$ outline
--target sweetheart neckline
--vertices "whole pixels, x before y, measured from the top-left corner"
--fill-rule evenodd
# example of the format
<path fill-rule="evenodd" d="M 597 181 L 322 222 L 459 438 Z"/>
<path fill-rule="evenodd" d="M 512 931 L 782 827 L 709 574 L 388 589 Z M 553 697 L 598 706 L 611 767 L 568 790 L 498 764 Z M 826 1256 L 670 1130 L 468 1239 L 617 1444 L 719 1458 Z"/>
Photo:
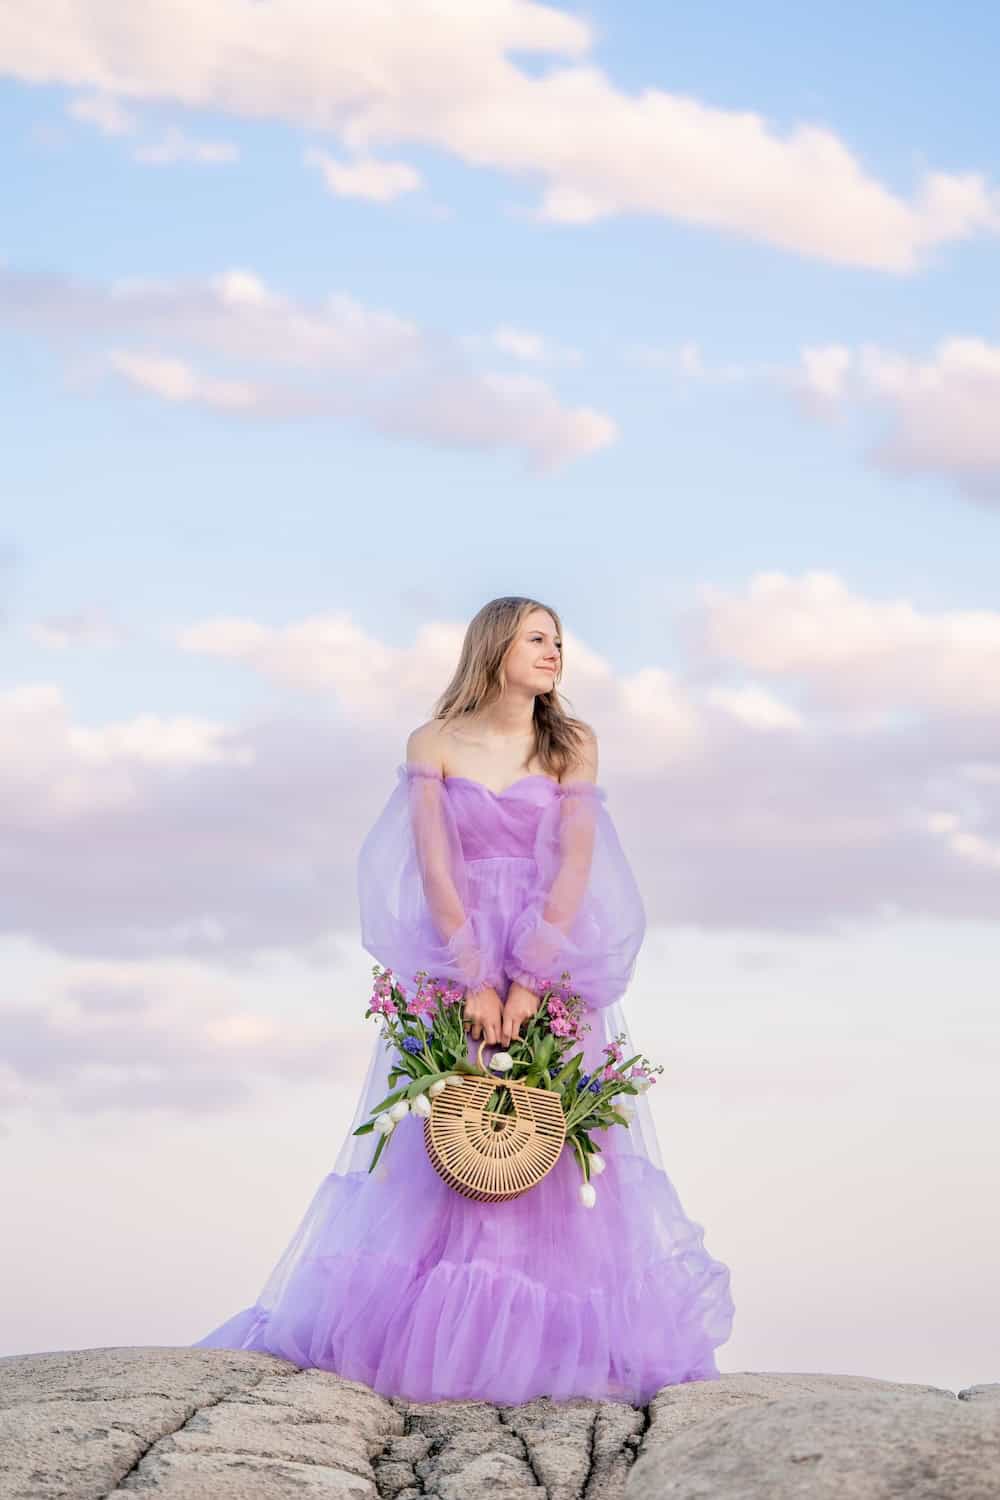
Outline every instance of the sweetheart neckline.
<path fill-rule="evenodd" d="M 399 777 L 407 779 L 412 776 L 425 777 L 437 780 L 444 786 L 450 780 L 479 788 L 495 802 L 499 802 L 520 785 L 533 781 L 542 780 L 553 786 L 557 795 L 567 796 L 573 793 L 589 793 L 602 803 L 607 797 L 606 790 L 596 783 L 584 781 L 573 781 L 563 783 L 543 773 L 531 773 L 516 780 L 497 793 L 486 784 L 473 778 L 456 774 L 445 776 L 439 769 L 403 762 L 398 765 L 397 770 Z"/>
<path fill-rule="evenodd" d="M 443 781 L 457 781 L 466 783 L 480 788 L 488 794 L 498 800 L 516 787 L 528 781 L 537 780 L 543 780 L 556 787 L 561 787 L 561 783 L 543 773 L 530 773 L 529 775 L 519 778 L 498 792 L 480 781 L 472 778 L 455 774 L 449 774 L 442 777 Z"/>

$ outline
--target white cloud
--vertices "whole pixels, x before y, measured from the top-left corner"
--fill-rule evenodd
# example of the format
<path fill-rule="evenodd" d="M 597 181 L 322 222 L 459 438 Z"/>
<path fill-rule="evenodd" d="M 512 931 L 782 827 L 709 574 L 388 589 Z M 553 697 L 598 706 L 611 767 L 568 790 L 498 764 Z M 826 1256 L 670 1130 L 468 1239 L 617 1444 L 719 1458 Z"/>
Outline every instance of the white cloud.
<path fill-rule="evenodd" d="M 107 136 L 122 136 L 134 134 L 138 127 L 137 117 L 123 107 L 120 100 L 112 94 L 73 95 L 66 103 L 66 112 L 74 119 L 94 126 Z"/>
<path fill-rule="evenodd" d="M 952 480 L 972 499 L 983 504 L 1000 505 L 1000 424 L 995 416 L 1000 408 L 1000 345 L 992 345 L 981 338 L 953 336 L 942 340 L 930 356 L 920 359 L 866 343 L 853 350 L 841 345 L 803 350 L 798 388 L 828 410 L 852 406 L 887 415 L 889 427 L 869 449 L 869 458 L 884 469 L 907 474 L 940 474 Z"/>
<path fill-rule="evenodd" d="M 303 153 L 306 164 L 318 168 L 328 189 L 337 196 L 359 198 L 378 203 L 387 203 L 422 186 L 422 176 L 416 169 L 403 162 L 379 160 L 365 157 L 347 162 L 339 161 L 321 150 L 310 148 Z"/>
<path fill-rule="evenodd" d="M 161 141 L 135 147 L 132 154 L 136 161 L 145 165 L 172 165 L 182 161 L 202 165 L 218 165 L 231 163 L 239 159 L 239 148 L 230 143 L 201 141 L 193 139 L 176 126 L 170 126 Z"/>
<path fill-rule="evenodd" d="M 136 1112 L 168 1110 L 208 1116 L 252 1104 L 255 1083 L 267 1080 L 333 1082 L 340 1071 L 336 1059 L 346 1037 L 333 1026 L 312 1024 L 284 1016 L 280 1020 L 242 1009 L 239 978 L 194 965 L 68 960 L 32 999 L 0 998 L 0 1032 L 3 1036 L 0 1105 L 88 1114 L 110 1109 Z"/>
<path fill-rule="evenodd" d="M 160 141 L 135 145 L 130 153 L 136 162 L 146 165 L 171 165 L 181 162 L 209 165 L 227 164 L 239 160 L 239 149 L 230 143 L 201 141 L 192 138 L 176 125 L 170 125 Z M 103 134 L 110 137 L 136 136 L 140 127 L 138 116 L 124 107 L 120 98 L 112 92 L 72 95 L 66 103 L 66 113 L 75 120 L 95 127 Z"/>
<path fill-rule="evenodd" d="M 1000 846 L 1000 672 L 1000 613 L 924 613 L 908 601 L 881 601 L 854 595 L 834 574 L 756 574 L 741 596 L 706 589 L 687 624 L 692 659 L 674 671 L 649 662 L 623 674 L 567 632 L 565 692 L 572 708 L 596 727 L 601 743 L 601 783 L 613 785 L 613 809 L 646 898 L 651 923 L 809 931 L 880 920 L 885 911 L 989 919 L 1000 914 L 994 854 Z M 237 967 L 270 950 L 306 957 L 356 926 L 355 859 L 361 840 L 390 790 L 409 730 L 424 720 L 457 658 L 463 632 L 460 623 L 438 619 L 403 645 L 386 642 L 343 611 L 273 627 L 245 617 L 196 620 L 177 638 L 180 649 L 249 668 L 307 701 L 239 724 L 151 714 L 101 725 L 75 724 L 56 686 L 29 684 L 0 697 L 0 845 L 17 878 L 5 892 L 5 931 L 61 953 L 116 962 L 178 960 Z"/>
<path fill-rule="evenodd" d="M 857 596 L 834 572 L 810 571 L 797 578 L 779 572 L 757 573 L 741 596 L 708 587 L 702 589 L 703 611 L 698 624 L 703 650 L 710 656 L 780 678 L 796 678 L 816 704 L 861 713 L 906 710 L 993 719 L 1000 711 L 1000 613 L 990 610 L 922 612 L 907 600 L 877 600 Z"/>
<path fill-rule="evenodd" d="M 107 357 L 109 366 L 132 384 L 170 402 L 181 403 L 192 402 L 227 410 L 249 409 L 258 404 L 259 398 L 254 386 L 244 381 L 221 380 L 202 377 L 185 361 L 167 357 L 130 352 L 123 350 L 111 350 Z"/>
<path fill-rule="evenodd" d="M 908 199 L 873 178 L 833 130 L 804 122 L 782 133 L 759 113 L 726 109 L 651 86 L 631 95 L 616 87 L 592 58 L 594 35 L 584 20 L 534 0 L 485 0 L 477 5 L 443 7 L 434 0 L 396 0 L 360 11 L 347 0 L 330 0 L 320 10 L 309 0 L 288 0 L 280 7 L 224 0 L 202 10 L 194 33 L 186 0 L 167 0 L 139 9 L 123 0 L 34 0 L 29 19 L 10 8 L 0 15 L 0 55 L 9 74 L 28 82 L 88 86 L 137 101 L 169 99 L 182 106 L 330 131 L 355 155 L 400 145 L 442 149 L 474 168 L 492 168 L 541 185 L 540 215 L 563 224 L 588 223 L 614 214 L 640 212 L 729 232 L 825 261 L 905 273 L 915 270 L 936 245 L 1000 228 L 997 192 L 979 173 L 925 171 Z M 543 72 L 525 70 L 512 60 L 522 53 L 553 59 Z"/>
<path fill-rule="evenodd" d="M 706 357 L 699 342 L 693 339 L 687 339 L 674 346 L 633 343 L 622 348 L 622 357 L 629 364 L 664 371 L 683 380 L 708 385 L 736 385 L 785 375 L 783 367 L 767 362 L 747 363 L 735 361 L 716 363 Z"/>
<path fill-rule="evenodd" d="M 275 291 L 248 268 L 233 268 L 201 282 L 133 277 L 104 286 L 51 275 L 19 273 L 0 267 L 0 321 L 44 335 L 61 345 L 104 343 L 102 351 L 89 357 L 88 375 L 110 373 L 134 388 L 173 404 L 196 404 L 259 421 L 313 418 L 360 422 L 389 435 L 450 446 L 514 451 L 536 468 L 551 469 L 602 449 L 617 440 L 617 426 L 609 416 L 591 407 L 569 407 L 538 377 L 470 368 L 463 342 L 423 330 L 411 321 L 337 293 L 309 306 Z M 235 372 L 206 370 L 189 355 L 188 348 L 241 368 Z M 123 334 L 148 346 L 107 346 L 107 341 Z"/>
<path fill-rule="evenodd" d="M 238 739 L 230 743 L 231 732 L 224 724 L 182 715 L 171 717 L 147 714 L 123 723 L 112 722 L 96 728 L 73 725 L 60 688 L 54 683 L 34 682 L 0 693 L 0 816 L 31 823 L 39 820 L 54 831 L 83 812 L 136 805 L 142 772 L 150 767 L 189 771 L 198 766 L 244 766 L 252 757 L 252 750 Z"/>
<path fill-rule="evenodd" d="M 845 396 L 852 358 L 850 350 L 844 346 L 835 344 L 803 349 L 801 357 L 802 363 L 801 385 L 806 394 L 822 405 L 838 402 Z"/>
<path fill-rule="evenodd" d="M 615 443 L 619 428 L 611 417 L 591 407 L 566 408 L 546 383 L 534 377 L 487 372 L 471 383 L 459 377 L 450 378 L 392 401 L 378 414 L 377 423 L 386 431 L 405 436 L 428 437 L 450 446 L 496 449 L 512 445 L 511 434 L 516 434 L 516 446 L 525 448 L 536 468 L 553 469 L 572 459 L 589 455 Z"/>
<path fill-rule="evenodd" d="M 715 688 L 708 690 L 708 700 L 722 708 L 749 727 L 759 730 L 798 730 L 804 727 L 804 718 L 797 710 L 783 702 L 772 693 L 754 684 L 748 684 L 737 689 Z"/>
<path fill-rule="evenodd" d="M 491 335 L 493 346 L 500 352 L 527 363 L 543 364 L 560 363 L 578 364 L 582 357 L 579 351 L 553 342 L 540 333 L 500 324 Z"/>
<path fill-rule="evenodd" d="M 126 632 L 105 611 L 98 609 L 87 609 L 74 614 L 51 616 L 31 622 L 26 627 L 29 637 L 38 645 L 50 650 L 62 650 L 81 645 L 107 647 L 118 645 L 126 638 Z"/>

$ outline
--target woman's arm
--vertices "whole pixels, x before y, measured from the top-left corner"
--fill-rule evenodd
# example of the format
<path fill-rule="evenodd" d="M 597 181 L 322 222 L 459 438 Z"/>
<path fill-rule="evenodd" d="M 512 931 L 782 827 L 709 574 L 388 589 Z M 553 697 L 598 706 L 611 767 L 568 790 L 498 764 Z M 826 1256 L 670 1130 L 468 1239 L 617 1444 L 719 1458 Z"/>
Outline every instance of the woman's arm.
<path fill-rule="evenodd" d="M 602 1008 L 620 997 L 627 987 L 645 931 L 645 914 L 641 896 L 605 805 L 606 793 L 596 785 L 597 743 L 592 737 L 571 776 L 564 777 L 556 797 L 540 819 L 535 852 L 537 877 L 524 906 L 509 930 L 504 968 L 509 979 L 539 996 L 549 983 L 557 984 L 564 970 L 569 972 L 571 987 L 593 1008 Z"/>
<path fill-rule="evenodd" d="M 440 936 L 453 952 L 469 991 L 498 987 L 503 975 L 490 972 L 478 942 L 474 924 L 468 910 L 468 889 L 461 843 L 444 787 L 444 772 L 436 726 L 431 722 L 412 732 L 407 741 L 406 760 L 410 778 L 410 816 L 419 873 L 429 913 Z"/>

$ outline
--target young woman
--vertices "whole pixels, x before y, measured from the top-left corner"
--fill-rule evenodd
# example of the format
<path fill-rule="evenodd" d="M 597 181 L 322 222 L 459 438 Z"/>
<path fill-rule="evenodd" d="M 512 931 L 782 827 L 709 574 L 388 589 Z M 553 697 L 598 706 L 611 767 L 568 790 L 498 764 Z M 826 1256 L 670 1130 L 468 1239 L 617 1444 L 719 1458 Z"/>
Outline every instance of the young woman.
<path fill-rule="evenodd" d="M 705 1251 L 702 1226 L 687 1218 L 661 1161 L 647 1097 L 630 1095 L 632 1122 L 598 1133 L 605 1171 L 595 1178 L 596 1203 L 582 1204 L 580 1166 L 568 1149 L 537 1185 L 513 1200 L 492 1204 L 467 1199 L 442 1182 L 426 1156 L 421 1119 L 411 1113 L 398 1123 L 379 1166 L 369 1174 L 374 1137 L 352 1135 L 388 1090 L 394 1051 L 378 1036 L 349 1136 L 257 1301 L 192 1346 L 259 1349 L 364 1382 L 384 1395 L 423 1401 L 462 1398 L 513 1404 L 544 1395 L 647 1403 L 663 1385 L 718 1377 L 713 1350 L 729 1337 L 733 1315 L 728 1268 Z M 534 1012 L 546 980 L 569 970 L 573 991 L 584 997 L 591 1028 L 581 1045 L 589 1071 L 603 1065 L 605 1044 L 624 1035 L 626 1057 L 634 1055 L 621 1005 L 645 931 L 644 906 L 597 782 L 598 746 L 589 726 L 565 713 L 557 688 L 564 664 L 557 612 L 533 599 L 503 596 L 484 605 L 467 628 L 459 664 L 431 719 L 410 733 L 396 785 L 359 851 L 358 882 L 363 946 L 411 990 L 418 970 L 462 986 L 471 1061 L 482 1041 L 504 1048 Z"/>

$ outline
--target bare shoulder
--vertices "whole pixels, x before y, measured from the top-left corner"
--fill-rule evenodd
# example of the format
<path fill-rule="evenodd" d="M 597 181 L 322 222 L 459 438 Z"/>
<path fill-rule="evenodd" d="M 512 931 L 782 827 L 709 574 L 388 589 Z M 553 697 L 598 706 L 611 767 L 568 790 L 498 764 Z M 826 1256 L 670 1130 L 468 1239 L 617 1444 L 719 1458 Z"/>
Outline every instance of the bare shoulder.
<path fill-rule="evenodd" d="M 432 767 L 443 772 L 443 753 L 440 720 L 430 720 L 420 725 L 409 734 L 406 744 L 406 762 Z"/>
<path fill-rule="evenodd" d="M 568 784 L 574 782 L 585 782 L 596 783 L 598 775 L 598 742 L 596 734 L 591 726 L 582 721 L 577 721 L 583 735 L 575 759 L 565 770 L 560 779 L 562 784 Z"/>

